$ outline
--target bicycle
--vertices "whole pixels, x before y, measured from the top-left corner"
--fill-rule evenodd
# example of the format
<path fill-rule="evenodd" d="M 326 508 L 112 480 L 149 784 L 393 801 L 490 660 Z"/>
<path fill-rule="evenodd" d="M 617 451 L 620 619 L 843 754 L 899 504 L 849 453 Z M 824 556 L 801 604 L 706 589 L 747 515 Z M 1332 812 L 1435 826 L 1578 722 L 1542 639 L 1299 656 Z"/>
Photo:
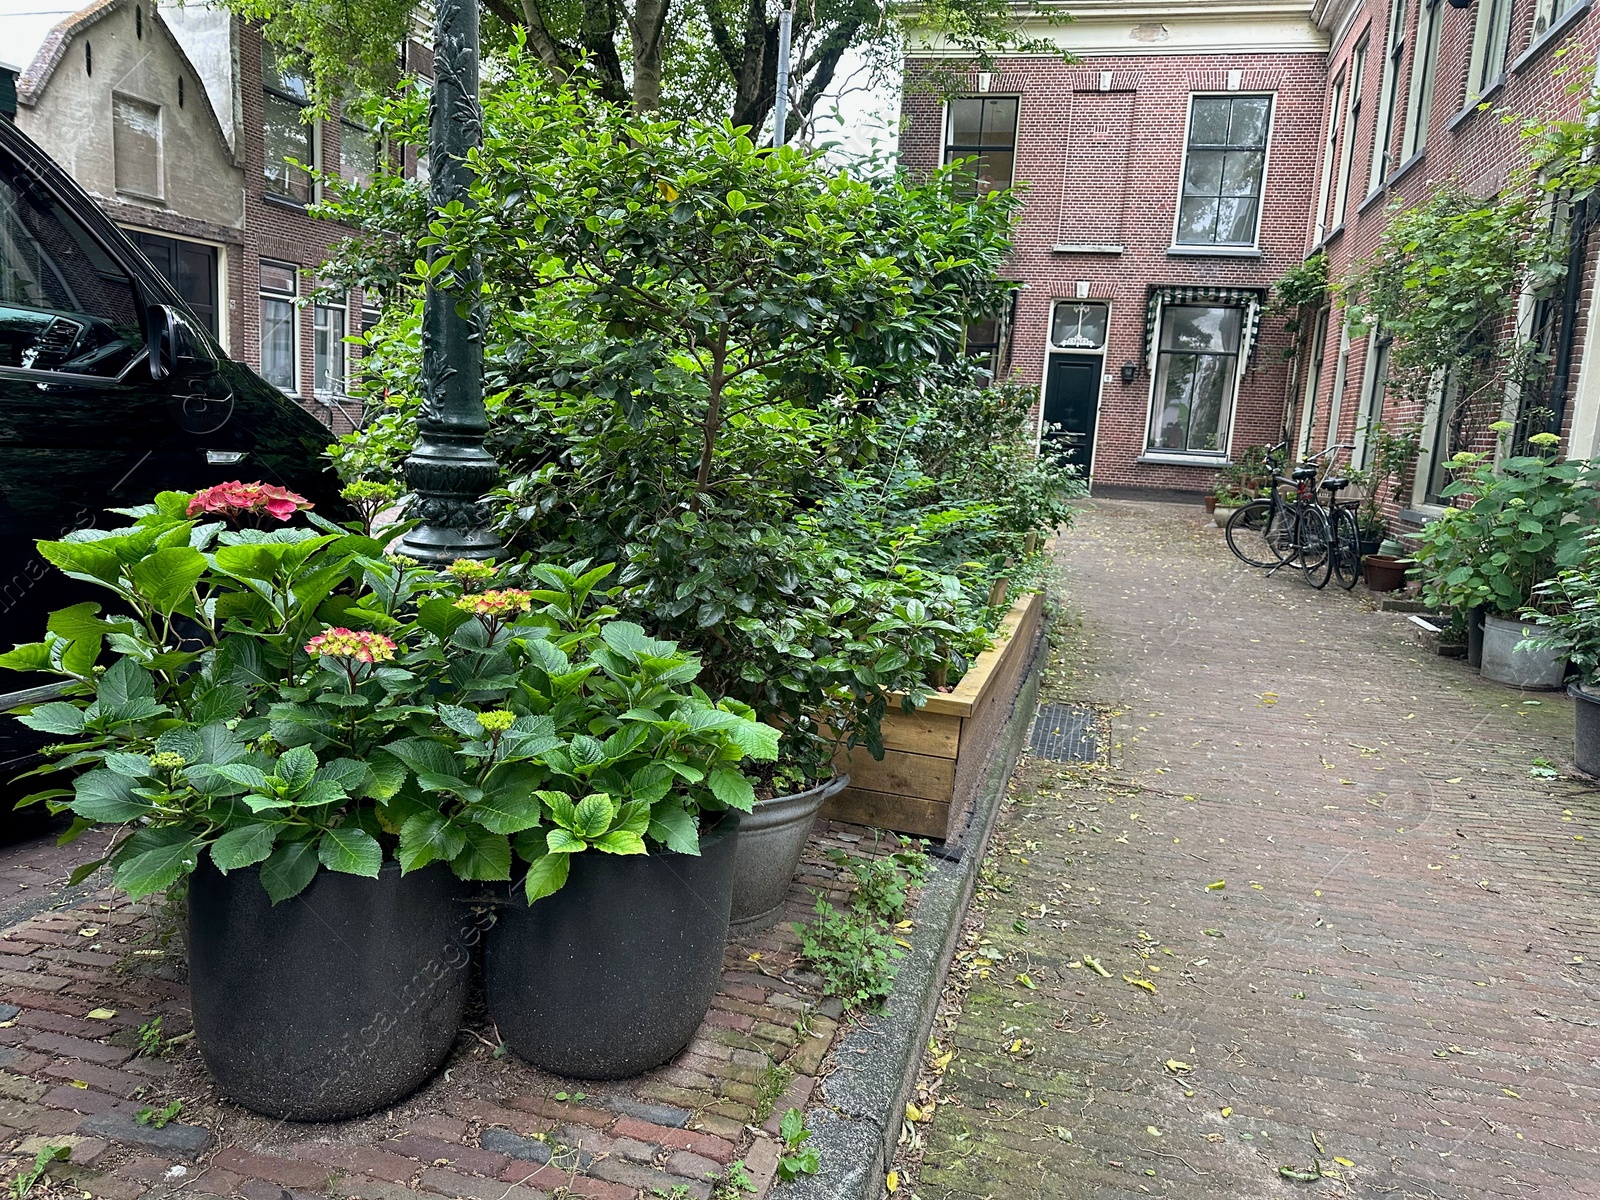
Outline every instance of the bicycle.
<path fill-rule="evenodd" d="M 1288 448 L 1287 440 L 1266 451 L 1273 478 L 1269 494 L 1242 507 L 1229 519 L 1224 536 L 1231 551 L 1245 563 L 1266 569 L 1269 574 L 1289 565 L 1297 565 L 1315 587 L 1326 586 L 1326 573 L 1316 582 L 1332 555 L 1336 537 L 1327 513 L 1338 509 L 1331 500 L 1329 510 L 1322 509 L 1317 493 L 1318 460 L 1353 448 L 1345 444 L 1332 445 L 1295 468 L 1287 478 L 1280 474 Z M 1348 485 L 1348 480 L 1337 480 L 1340 489 Z M 1286 497 L 1285 488 L 1294 489 Z"/>
<path fill-rule="evenodd" d="M 1315 569 L 1306 571 L 1308 581 L 1319 590 L 1326 587 L 1330 580 L 1336 580 L 1345 591 L 1352 589 L 1361 572 L 1360 540 L 1355 501 L 1339 501 L 1338 493 L 1351 485 L 1346 477 L 1324 479 L 1319 488 L 1328 493 L 1328 510 L 1317 509 L 1322 515 L 1318 535 L 1325 537 L 1326 554 Z"/>

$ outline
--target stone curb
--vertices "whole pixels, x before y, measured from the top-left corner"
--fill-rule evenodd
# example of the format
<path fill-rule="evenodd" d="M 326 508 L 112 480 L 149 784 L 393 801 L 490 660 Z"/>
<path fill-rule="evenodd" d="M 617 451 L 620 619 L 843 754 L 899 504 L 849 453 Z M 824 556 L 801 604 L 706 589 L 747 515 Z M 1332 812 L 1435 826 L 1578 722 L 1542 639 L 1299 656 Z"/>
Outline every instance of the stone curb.
<path fill-rule="evenodd" d="M 897 1146 L 905 1104 L 912 1094 L 963 922 L 1012 771 L 1024 745 L 1037 702 L 1052 616 L 1047 609 L 1024 677 L 977 798 L 973 817 L 959 841 L 960 861 L 937 860 L 937 866 L 914 911 L 915 927 L 883 1013 L 870 1015 L 840 1037 L 832 1051 L 838 1068 L 821 1083 L 826 1100 L 806 1113 L 820 1165 L 817 1174 L 773 1186 L 771 1200 L 881 1200 L 885 1176 Z"/>

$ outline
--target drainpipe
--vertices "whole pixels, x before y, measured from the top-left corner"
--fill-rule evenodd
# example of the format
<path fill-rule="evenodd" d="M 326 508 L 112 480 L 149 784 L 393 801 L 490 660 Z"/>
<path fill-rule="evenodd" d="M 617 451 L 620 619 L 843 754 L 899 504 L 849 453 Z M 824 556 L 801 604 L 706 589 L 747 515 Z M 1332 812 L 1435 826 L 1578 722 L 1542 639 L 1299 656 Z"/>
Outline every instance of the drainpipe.
<path fill-rule="evenodd" d="M 774 108 L 774 148 L 785 145 L 788 110 L 788 95 L 791 67 L 792 11 L 790 0 L 785 0 L 779 18 L 779 37 L 776 88 Z"/>

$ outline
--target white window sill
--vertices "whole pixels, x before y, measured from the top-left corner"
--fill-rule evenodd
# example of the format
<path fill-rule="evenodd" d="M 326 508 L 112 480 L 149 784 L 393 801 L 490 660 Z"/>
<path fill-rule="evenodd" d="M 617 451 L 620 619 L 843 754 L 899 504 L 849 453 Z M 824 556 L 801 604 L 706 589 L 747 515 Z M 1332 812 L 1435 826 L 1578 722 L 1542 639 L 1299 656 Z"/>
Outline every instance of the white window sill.
<path fill-rule="evenodd" d="M 1085 254 L 1120 255 L 1124 253 L 1125 247 L 1120 244 L 1064 243 L 1051 246 L 1051 252 L 1055 254 Z"/>
<path fill-rule="evenodd" d="M 1173 245 L 1166 250 L 1167 256 L 1182 257 L 1214 257 L 1259 258 L 1263 256 L 1259 247 L 1231 246 L 1222 245 L 1214 246 L 1201 246 Z"/>
<path fill-rule="evenodd" d="M 1518 73 L 1539 56 L 1571 26 L 1587 13 L 1590 7 L 1590 0 L 1584 0 L 1567 11 L 1551 26 L 1534 41 L 1528 47 L 1511 65 L 1509 69 L 1511 73 Z"/>
<path fill-rule="evenodd" d="M 1229 467 L 1233 465 L 1226 455 L 1209 455 L 1166 453 L 1155 451 L 1147 451 L 1134 460 L 1139 464 L 1156 464 L 1215 469 Z"/>

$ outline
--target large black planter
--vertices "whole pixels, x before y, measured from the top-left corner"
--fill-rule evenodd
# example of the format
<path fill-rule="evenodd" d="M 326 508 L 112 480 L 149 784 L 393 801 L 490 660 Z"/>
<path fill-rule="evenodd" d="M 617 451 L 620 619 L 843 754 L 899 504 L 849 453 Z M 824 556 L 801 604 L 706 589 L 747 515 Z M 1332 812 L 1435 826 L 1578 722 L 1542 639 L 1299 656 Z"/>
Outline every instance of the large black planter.
<path fill-rule="evenodd" d="M 1574 700 L 1575 720 L 1575 762 L 1579 770 L 1591 776 L 1600 777 L 1600 690 L 1573 682 L 1568 688 L 1568 695 Z"/>
<path fill-rule="evenodd" d="M 688 1044 L 705 1016 L 719 979 L 728 928 L 739 816 L 731 812 L 701 838 L 701 856 L 657 852 L 646 856 L 615 856 L 592 850 L 574 856 L 568 881 L 559 891 L 528 906 L 517 889 L 485 941 L 484 970 L 488 1010 L 508 1046 L 524 1061 L 557 1074 L 584 1079 L 613 1079 L 634 1076 L 670 1060 Z"/>
<path fill-rule="evenodd" d="M 734 880 L 730 927 L 735 936 L 757 932 L 774 924 L 783 908 L 794 875 L 821 804 L 848 786 L 849 774 L 841 774 L 817 786 L 800 793 L 757 801 L 752 812 L 741 817 Z"/>
<path fill-rule="evenodd" d="M 316 1122 L 354 1117 L 383 1108 L 426 1082 L 445 1061 L 459 1032 L 478 927 L 463 900 L 464 888 L 445 867 L 434 865 L 401 878 L 397 863 L 386 863 L 377 880 L 322 871 L 304 892 L 273 907 L 253 867 L 223 875 L 205 858 L 192 878 L 189 895 L 190 981 L 197 1044 L 222 1093 L 247 1108 L 275 1118 Z"/>
<path fill-rule="evenodd" d="M 1469 610 L 1467 617 L 1467 644 L 1466 656 L 1469 667 L 1475 670 L 1482 669 L 1486 607 L 1479 605 Z"/>

